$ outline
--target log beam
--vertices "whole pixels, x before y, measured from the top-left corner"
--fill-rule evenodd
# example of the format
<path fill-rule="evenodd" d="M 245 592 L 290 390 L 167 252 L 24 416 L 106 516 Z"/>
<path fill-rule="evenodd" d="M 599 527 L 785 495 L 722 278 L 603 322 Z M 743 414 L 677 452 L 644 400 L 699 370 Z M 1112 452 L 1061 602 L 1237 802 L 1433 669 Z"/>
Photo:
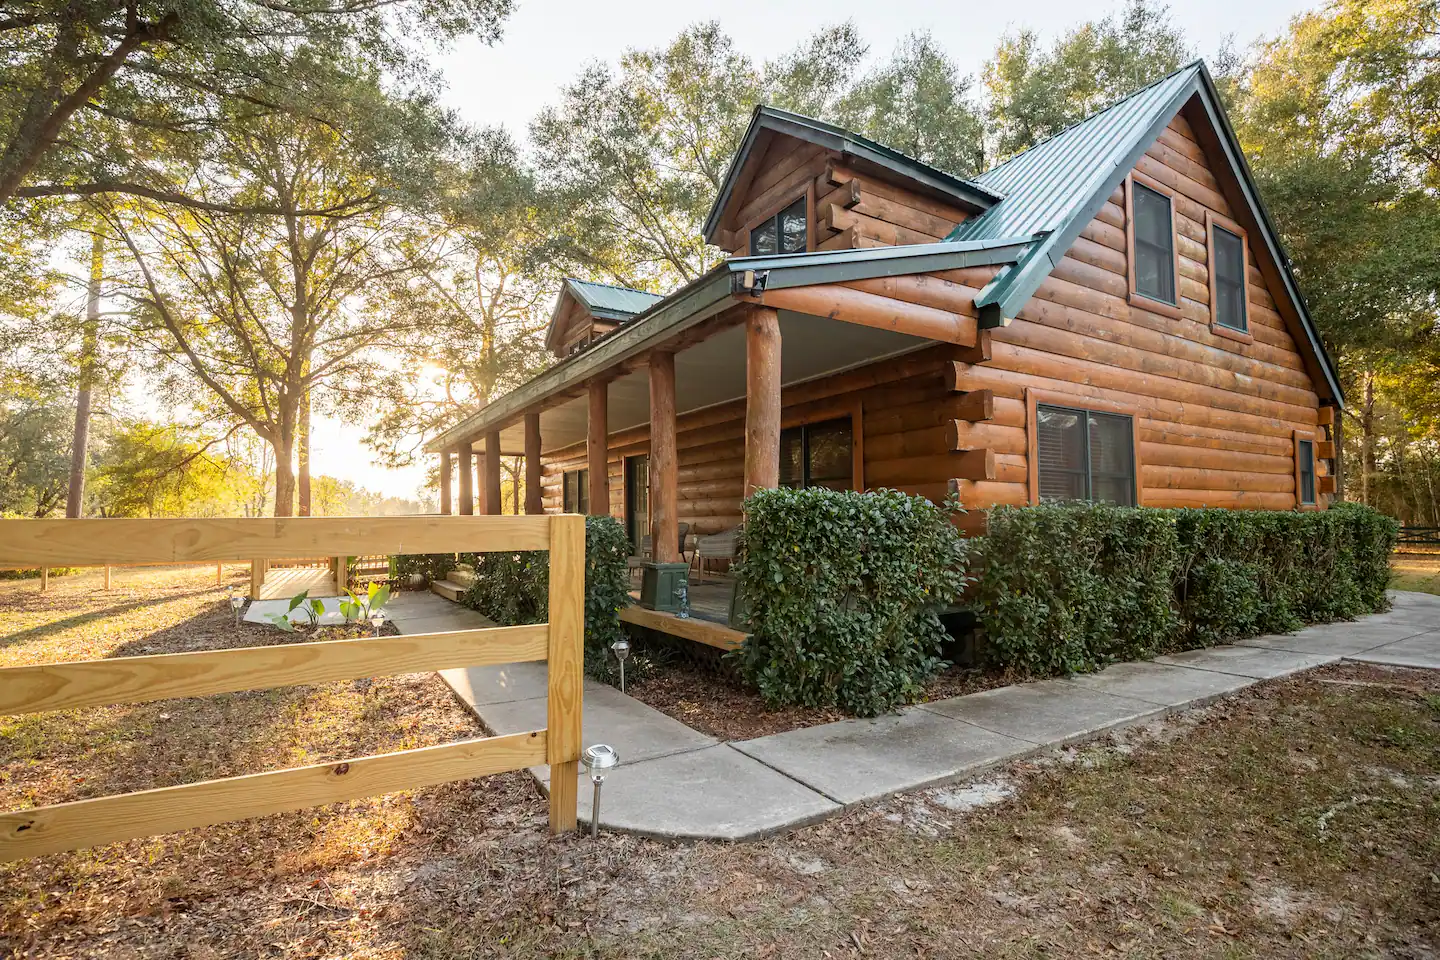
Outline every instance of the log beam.
<path fill-rule="evenodd" d="M 524 441 L 525 479 L 524 512 L 530 515 L 544 514 L 542 490 L 542 473 L 540 416 L 539 412 L 525 414 L 525 436 Z"/>
<path fill-rule="evenodd" d="M 771 489 L 779 486 L 780 437 L 782 413 L 781 384 L 781 344 L 778 314 L 776 310 L 763 307 L 751 307 L 746 320 L 746 360 L 747 388 L 744 481 L 743 491 L 746 498 L 757 489 Z"/>
<path fill-rule="evenodd" d="M 600 516 L 610 514 L 610 501 L 608 467 L 608 382 L 604 380 L 592 380 L 588 386 L 588 412 L 586 449 L 588 470 L 588 501 L 590 514 Z"/>
<path fill-rule="evenodd" d="M 484 478 L 484 514 L 499 515 L 502 511 L 501 480 L 501 455 L 500 435 L 498 430 L 493 430 L 485 435 Z"/>
<path fill-rule="evenodd" d="M 974 346 L 977 336 L 977 322 L 975 318 L 918 304 L 901 301 L 840 285 L 821 284 L 809 286 L 766 291 L 763 298 L 766 306 L 829 318 L 964 346 Z"/>
<path fill-rule="evenodd" d="M 657 351 L 650 355 L 649 368 L 651 448 L 649 471 L 652 556 L 656 563 L 670 563 L 679 561 L 678 540 L 678 510 L 677 479 L 678 461 L 676 436 L 675 365 L 673 353 Z"/>

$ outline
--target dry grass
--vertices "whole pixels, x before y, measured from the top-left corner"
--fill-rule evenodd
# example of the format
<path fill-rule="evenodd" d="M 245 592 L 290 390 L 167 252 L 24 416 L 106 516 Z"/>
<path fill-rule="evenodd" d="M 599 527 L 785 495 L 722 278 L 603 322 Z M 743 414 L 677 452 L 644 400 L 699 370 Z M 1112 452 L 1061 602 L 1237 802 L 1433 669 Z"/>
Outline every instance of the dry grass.
<path fill-rule="evenodd" d="M 1123 956 L 1128 957 L 1422 957 L 1440 950 L 1440 674 L 1345 666 L 1261 686 L 1206 710 L 1008 767 L 988 778 L 1002 802 L 976 810 L 964 789 L 943 788 L 894 799 L 764 843 L 668 845 L 621 836 L 552 840 L 544 835 L 544 803 L 521 774 L 0 867 L 0 955 L 59 957 L 356 957 L 362 958 Z M 187 700 L 170 703 L 170 721 L 136 710 L 82 725 L 60 713 L 39 719 L 57 726 L 3 744 L 4 802 L 81 795 L 148 776 L 202 773 L 265 758 L 271 766 L 349 746 L 384 748 L 464 733 L 469 724 L 432 679 L 412 678 L 362 696 L 347 687 L 278 692 L 283 700 L 232 698 L 230 708 L 185 723 L 188 742 L 167 741 Z M 159 584 L 145 623 L 122 628 L 130 644 L 201 631 L 220 640 L 219 593 Z M 0 638 L 0 656 L 42 659 L 39 616 L 20 645 Z M 0 636 L 30 612 L 31 600 L 0 599 Z M 57 629 L 57 648 L 105 647 L 107 640 L 67 638 Z"/>
<path fill-rule="evenodd" d="M 1391 589 L 1421 592 L 1440 595 L 1440 553 L 1398 553 L 1393 555 L 1391 563 L 1392 576 L 1390 585 Z"/>

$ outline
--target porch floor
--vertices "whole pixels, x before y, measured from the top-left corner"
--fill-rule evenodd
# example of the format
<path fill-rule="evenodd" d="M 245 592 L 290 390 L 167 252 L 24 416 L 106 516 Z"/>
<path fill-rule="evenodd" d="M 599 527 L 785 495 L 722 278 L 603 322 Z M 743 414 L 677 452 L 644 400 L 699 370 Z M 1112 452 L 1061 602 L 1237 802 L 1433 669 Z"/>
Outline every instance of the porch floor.
<path fill-rule="evenodd" d="M 269 568 L 256 600 L 290 599 L 304 591 L 311 597 L 333 597 L 338 595 L 334 576 L 327 568 L 307 567 L 290 567 L 286 568 Z"/>
<path fill-rule="evenodd" d="M 728 578 L 707 577 L 705 581 L 689 583 L 688 590 L 690 617 L 680 617 L 676 614 L 645 609 L 639 605 L 640 590 L 636 589 L 629 591 L 633 603 L 620 612 L 620 619 L 626 623 L 726 650 L 736 649 L 746 639 L 744 631 L 732 628 L 729 624 L 730 604 L 734 589 L 734 582 Z"/>

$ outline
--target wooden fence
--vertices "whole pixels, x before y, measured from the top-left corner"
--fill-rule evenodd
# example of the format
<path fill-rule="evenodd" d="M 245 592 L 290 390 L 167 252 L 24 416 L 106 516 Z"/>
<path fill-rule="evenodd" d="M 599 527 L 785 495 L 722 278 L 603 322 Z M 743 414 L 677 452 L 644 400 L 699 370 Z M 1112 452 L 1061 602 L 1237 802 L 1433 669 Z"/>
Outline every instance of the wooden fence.
<path fill-rule="evenodd" d="M 584 520 L 574 515 L 444 517 L 100 520 L 0 520 L 0 566 L 52 567 L 169 562 L 255 561 L 279 557 L 544 550 L 550 551 L 549 618 L 545 624 L 0 668 L 0 715 L 89 707 L 511 662 L 548 661 L 548 712 L 546 729 L 72 802 L 0 814 L 0 862 L 548 764 L 551 769 L 550 826 L 555 833 L 575 828 L 581 731 L 583 645 Z"/>

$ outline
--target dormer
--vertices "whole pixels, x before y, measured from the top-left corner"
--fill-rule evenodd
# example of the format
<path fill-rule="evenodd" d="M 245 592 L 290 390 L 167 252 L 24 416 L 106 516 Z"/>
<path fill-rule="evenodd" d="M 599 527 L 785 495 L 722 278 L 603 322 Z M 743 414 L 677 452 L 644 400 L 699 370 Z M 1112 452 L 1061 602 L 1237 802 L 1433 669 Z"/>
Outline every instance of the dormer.
<path fill-rule="evenodd" d="M 584 349 L 596 340 L 632 319 L 663 298 L 646 292 L 570 278 L 565 278 L 546 334 L 546 347 L 556 357 L 562 359 Z"/>
<path fill-rule="evenodd" d="M 938 242 L 962 221 L 986 211 L 1000 196 L 980 185 L 939 170 L 868 139 L 820 121 L 760 105 L 755 113 L 704 227 L 704 238 L 736 257 Z"/>

